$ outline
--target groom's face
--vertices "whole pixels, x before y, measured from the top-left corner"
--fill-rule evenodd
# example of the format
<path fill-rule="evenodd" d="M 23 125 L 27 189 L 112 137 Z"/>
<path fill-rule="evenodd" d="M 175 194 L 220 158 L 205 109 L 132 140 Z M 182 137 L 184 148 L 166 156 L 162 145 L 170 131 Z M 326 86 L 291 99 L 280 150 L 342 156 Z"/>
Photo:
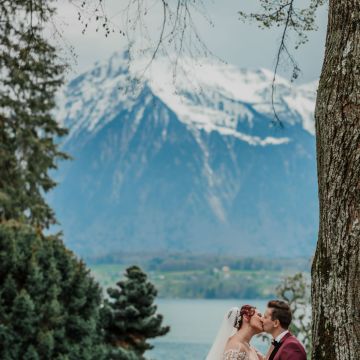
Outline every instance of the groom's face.
<path fill-rule="evenodd" d="M 272 320 L 272 313 L 273 309 L 271 308 L 267 308 L 265 312 L 262 320 L 263 326 L 263 330 L 266 332 L 271 334 L 273 332 L 277 325 L 278 320 Z"/>

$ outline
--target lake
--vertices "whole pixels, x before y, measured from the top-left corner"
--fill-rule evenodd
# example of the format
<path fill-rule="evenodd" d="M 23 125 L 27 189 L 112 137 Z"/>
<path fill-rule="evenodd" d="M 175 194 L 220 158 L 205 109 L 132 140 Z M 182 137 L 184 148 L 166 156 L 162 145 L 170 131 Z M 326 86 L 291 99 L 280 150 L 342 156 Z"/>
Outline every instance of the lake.
<path fill-rule="evenodd" d="M 146 358 L 160 360 L 201 360 L 205 358 L 210 347 L 219 329 L 225 314 L 229 309 L 235 306 L 241 306 L 245 304 L 250 304 L 257 307 L 262 312 L 266 309 L 267 300 L 248 300 L 244 299 L 224 300 L 182 299 L 157 299 L 158 312 L 164 316 L 164 325 L 171 325 L 171 330 L 166 336 L 155 339 L 151 342 L 156 348 L 145 354 Z M 262 352 L 266 352 L 267 344 L 255 337 L 251 344 Z"/>

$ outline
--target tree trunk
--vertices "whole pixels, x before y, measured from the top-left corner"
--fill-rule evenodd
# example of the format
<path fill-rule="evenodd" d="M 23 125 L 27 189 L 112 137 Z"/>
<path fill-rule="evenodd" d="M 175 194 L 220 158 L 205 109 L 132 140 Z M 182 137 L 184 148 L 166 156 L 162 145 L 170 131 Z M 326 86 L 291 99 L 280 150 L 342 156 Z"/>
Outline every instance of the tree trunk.
<path fill-rule="evenodd" d="M 320 220 L 318 242 L 312 269 L 313 360 L 360 360 L 360 65 L 360 0 L 329 0 L 329 12 L 325 56 L 318 92 L 315 115 L 316 125 Z"/>

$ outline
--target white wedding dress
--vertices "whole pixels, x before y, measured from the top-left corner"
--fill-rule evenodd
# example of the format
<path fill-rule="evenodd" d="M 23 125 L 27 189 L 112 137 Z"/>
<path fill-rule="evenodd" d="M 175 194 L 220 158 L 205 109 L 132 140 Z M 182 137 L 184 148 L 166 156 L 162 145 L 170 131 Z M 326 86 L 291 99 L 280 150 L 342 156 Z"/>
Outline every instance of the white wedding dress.
<path fill-rule="evenodd" d="M 213 344 L 205 360 L 258 360 L 258 357 L 254 348 L 250 347 L 250 351 L 246 352 L 240 351 L 240 343 L 239 348 L 235 349 L 229 349 L 225 351 L 225 347 L 228 340 L 231 336 L 235 334 L 237 330 L 234 326 L 236 320 L 241 310 L 237 307 L 234 307 L 227 312 Z"/>

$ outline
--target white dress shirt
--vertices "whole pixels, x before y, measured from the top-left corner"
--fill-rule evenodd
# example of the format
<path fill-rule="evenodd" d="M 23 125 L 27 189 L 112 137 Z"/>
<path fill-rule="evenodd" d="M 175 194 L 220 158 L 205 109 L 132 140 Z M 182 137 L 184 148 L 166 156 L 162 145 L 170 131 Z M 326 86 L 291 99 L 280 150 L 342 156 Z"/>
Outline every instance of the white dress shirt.
<path fill-rule="evenodd" d="M 275 339 L 275 341 L 280 342 L 283 337 L 288 333 L 290 332 L 287 330 L 286 330 L 284 331 L 278 335 Z"/>

